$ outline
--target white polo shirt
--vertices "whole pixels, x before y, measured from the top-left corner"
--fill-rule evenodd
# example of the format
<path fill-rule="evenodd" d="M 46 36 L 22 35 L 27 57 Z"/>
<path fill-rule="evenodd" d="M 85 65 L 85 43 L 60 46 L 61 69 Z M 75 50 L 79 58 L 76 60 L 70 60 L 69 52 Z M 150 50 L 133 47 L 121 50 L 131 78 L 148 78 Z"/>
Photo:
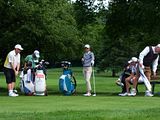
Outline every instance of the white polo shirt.
<path fill-rule="evenodd" d="M 9 52 L 6 58 L 4 65 L 4 67 L 11 69 L 12 69 L 11 63 L 13 63 L 15 69 L 19 63 L 20 65 L 20 56 L 19 52 L 16 56 L 15 50 L 11 50 L 13 51 Z"/>

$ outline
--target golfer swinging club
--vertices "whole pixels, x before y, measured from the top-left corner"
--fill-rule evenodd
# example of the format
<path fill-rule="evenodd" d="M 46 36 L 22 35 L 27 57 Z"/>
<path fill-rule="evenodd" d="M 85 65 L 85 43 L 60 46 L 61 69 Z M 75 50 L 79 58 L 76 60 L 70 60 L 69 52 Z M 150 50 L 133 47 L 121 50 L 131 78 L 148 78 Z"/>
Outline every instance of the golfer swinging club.
<path fill-rule="evenodd" d="M 86 94 L 83 95 L 85 96 L 91 96 L 91 85 L 90 80 L 92 73 L 92 68 L 94 65 L 94 59 L 95 61 L 94 53 L 90 51 L 90 46 L 91 45 L 87 44 L 84 46 L 84 50 L 85 52 L 82 59 L 83 69 L 84 78 L 86 82 L 86 88 L 87 86 Z"/>

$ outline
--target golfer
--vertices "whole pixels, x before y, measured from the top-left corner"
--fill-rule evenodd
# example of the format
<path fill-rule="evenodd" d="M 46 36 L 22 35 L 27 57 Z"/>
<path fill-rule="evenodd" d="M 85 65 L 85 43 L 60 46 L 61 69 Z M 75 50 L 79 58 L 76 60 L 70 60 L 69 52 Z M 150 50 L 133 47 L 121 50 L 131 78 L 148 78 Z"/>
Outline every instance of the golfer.
<path fill-rule="evenodd" d="M 92 72 L 92 68 L 94 65 L 94 59 L 95 61 L 94 53 L 90 51 L 90 46 L 91 45 L 87 44 L 84 46 L 84 50 L 85 52 L 82 59 L 81 58 L 83 66 L 83 70 L 84 78 L 86 82 L 86 88 L 87 86 L 86 94 L 83 95 L 85 96 L 91 96 L 91 85 L 90 80 Z"/>
<path fill-rule="evenodd" d="M 20 44 L 16 44 L 18 45 L 15 45 L 15 49 L 9 52 L 6 58 L 4 65 L 4 72 L 6 79 L 7 86 L 8 88 L 8 93 L 9 91 L 8 95 L 12 97 L 15 97 L 19 95 L 15 93 L 14 90 L 16 80 L 16 76 L 18 75 L 20 67 L 20 53 L 22 49 L 23 51 L 23 49 Z"/>
<path fill-rule="evenodd" d="M 152 67 L 153 75 L 155 78 L 158 64 L 160 49 L 160 44 L 156 45 L 158 46 L 149 46 L 145 47 L 145 49 L 140 53 L 139 58 L 140 66 L 145 69 L 143 69 L 145 75 L 149 81 L 151 78 L 151 65 Z M 145 94 L 145 96 L 153 96 L 151 92 L 151 86 L 150 84 L 147 85 L 146 83 L 146 88 L 150 88 L 150 89 L 147 90 Z"/>

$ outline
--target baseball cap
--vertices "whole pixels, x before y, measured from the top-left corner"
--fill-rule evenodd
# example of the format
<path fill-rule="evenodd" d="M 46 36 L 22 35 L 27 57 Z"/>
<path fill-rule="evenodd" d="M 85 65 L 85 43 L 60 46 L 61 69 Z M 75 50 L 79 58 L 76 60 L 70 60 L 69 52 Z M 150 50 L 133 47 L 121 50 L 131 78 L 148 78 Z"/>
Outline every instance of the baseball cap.
<path fill-rule="evenodd" d="M 40 56 L 40 52 L 37 50 L 35 50 L 34 53 L 37 58 L 41 57 Z"/>
<path fill-rule="evenodd" d="M 157 47 L 160 47 L 160 44 L 158 44 Z"/>
<path fill-rule="evenodd" d="M 16 44 L 18 45 L 15 45 L 15 48 L 22 50 L 23 50 L 22 46 L 20 44 Z"/>
<path fill-rule="evenodd" d="M 137 62 L 139 60 L 135 57 L 132 57 L 130 61 L 133 62 Z"/>
<path fill-rule="evenodd" d="M 90 46 L 91 45 L 87 44 L 83 47 L 86 48 L 90 48 Z"/>

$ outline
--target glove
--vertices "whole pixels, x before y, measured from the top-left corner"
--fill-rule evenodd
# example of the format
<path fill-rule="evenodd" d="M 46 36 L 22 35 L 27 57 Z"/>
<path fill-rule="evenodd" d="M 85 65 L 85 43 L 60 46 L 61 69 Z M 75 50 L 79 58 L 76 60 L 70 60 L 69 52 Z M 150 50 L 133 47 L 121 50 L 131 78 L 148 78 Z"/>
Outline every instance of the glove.
<path fill-rule="evenodd" d="M 91 66 L 94 66 L 94 60 L 91 61 Z"/>

